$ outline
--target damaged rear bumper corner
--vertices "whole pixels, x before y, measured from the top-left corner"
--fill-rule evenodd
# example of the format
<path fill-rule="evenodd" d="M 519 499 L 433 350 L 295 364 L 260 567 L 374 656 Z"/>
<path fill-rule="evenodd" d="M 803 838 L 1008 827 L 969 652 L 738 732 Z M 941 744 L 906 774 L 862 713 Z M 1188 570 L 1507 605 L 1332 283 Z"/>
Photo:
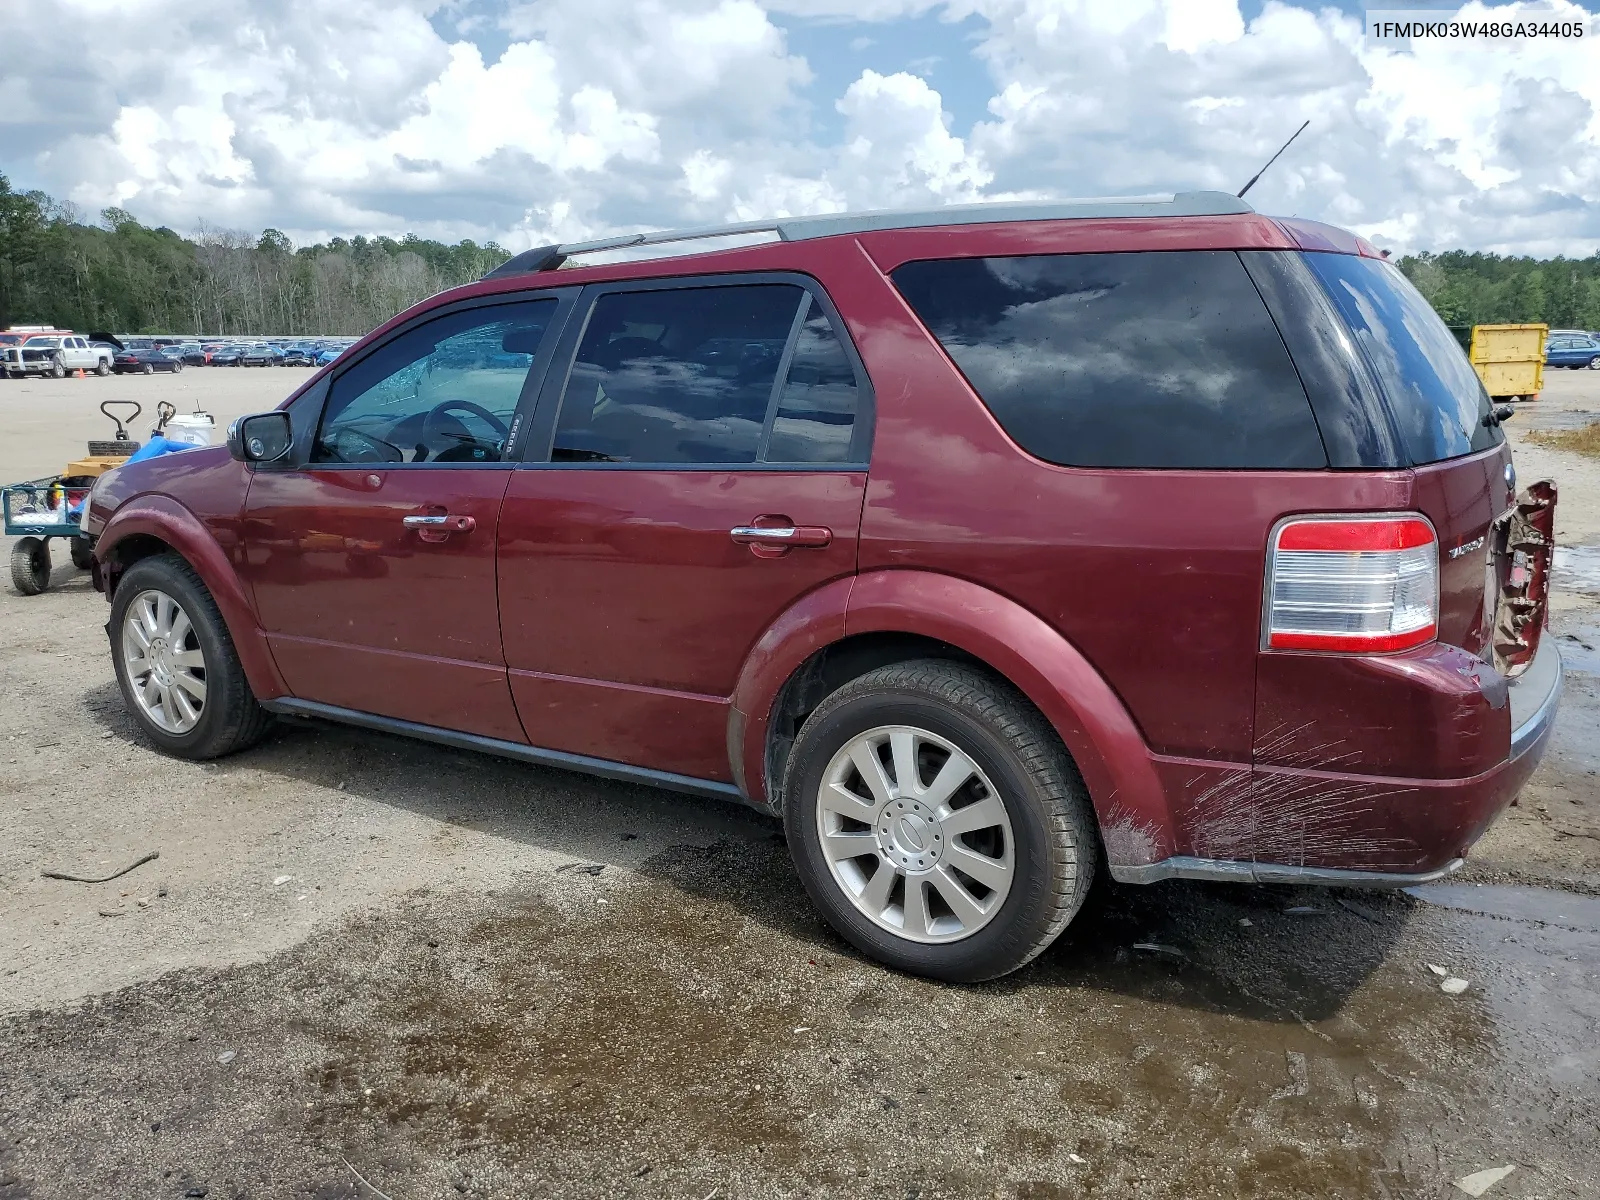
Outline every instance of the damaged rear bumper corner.
<path fill-rule="evenodd" d="M 1427 802 L 1431 788 L 1434 795 L 1460 790 L 1469 809 L 1479 814 L 1472 831 L 1459 841 L 1437 846 L 1441 852 L 1475 840 L 1522 786 L 1541 758 L 1559 709 L 1563 683 L 1563 664 L 1554 637 L 1542 637 L 1536 656 L 1528 669 L 1511 681 L 1510 694 L 1512 725 L 1509 754 L 1499 766 L 1472 781 L 1406 781 L 1419 790 L 1410 803 Z M 1120 883 L 1149 884 L 1172 878 L 1227 882 L 1335 886 L 1376 889 L 1401 888 L 1437 881 L 1462 869 L 1465 848 L 1441 866 L 1415 873 L 1205 858 L 1178 855 L 1148 864 L 1108 864 L 1113 879 Z"/>

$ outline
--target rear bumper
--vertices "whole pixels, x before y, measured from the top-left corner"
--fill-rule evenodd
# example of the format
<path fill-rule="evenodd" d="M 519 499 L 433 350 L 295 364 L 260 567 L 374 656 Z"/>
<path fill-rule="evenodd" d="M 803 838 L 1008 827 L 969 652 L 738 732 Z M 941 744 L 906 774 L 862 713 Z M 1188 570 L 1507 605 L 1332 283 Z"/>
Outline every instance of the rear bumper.
<path fill-rule="evenodd" d="M 1255 768 L 1250 785 L 1256 828 L 1270 828 L 1285 808 L 1296 812 L 1300 825 L 1270 845 L 1257 844 L 1257 859 L 1214 858 L 1181 854 L 1144 864 L 1109 864 L 1112 877 L 1122 883 L 1149 883 L 1176 878 L 1242 882 L 1392 888 L 1434 881 L 1461 869 L 1468 851 L 1516 795 L 1541 759 L 1558 712 L 1562 688 L 1562 662 L 1554 637 L 1544 637 L 1529 669 L 1508 684 L 1512 734 L 1506 758 L 1490 770 L 1466 779 L 1408 779 L 1281 768 Z M 1281 861 L 1290 846 L 1300 849 L 1300 862 Z"/>

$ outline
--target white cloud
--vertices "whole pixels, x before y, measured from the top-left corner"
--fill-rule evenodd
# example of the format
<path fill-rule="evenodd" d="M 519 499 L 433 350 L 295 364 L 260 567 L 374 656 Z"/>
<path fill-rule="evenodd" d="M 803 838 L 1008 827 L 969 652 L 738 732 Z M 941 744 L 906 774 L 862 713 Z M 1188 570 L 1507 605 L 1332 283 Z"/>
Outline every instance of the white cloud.
<path fill-rule="evenodd" d="M 1239 186 L 1306 116 L 1313 126 L 1250 194 L 1260 208 L 1336 221 L 1406 248 L 1456 246 L 1589 254 L 1600 244 L 1600 24 L 1582 41 L 1536 40 L 1508 47 L 1420 41 L 1410 54 L 1369 44 L 1357 19 L 1316 3 L 1272 0 L 1246 25 L 1235 0 L 510 0 L 449 24 L 459 5 L 418 0 L 33 0 L 29 20 L 6 25 L 8 66 L 0 85 L 0 160 L 19 186 L 41 186 L 89 211 L 117 203 L 150 222 L 284 228 L 298 239 L 361 231 L 500 239 L 512 247 L 621 229 L 901 204 Z M 798 21 L 868 68 L 843 79 L 796 54 L 783 28 Z M 928 45 L 929 15 L 966 22 L 943 45 Z M 125 53 L 159 27 L 174 49 L 161 56 Z M 1571 0 L 1552 0 L 1558 17 L 1589 19 Z M 455 38 L 471 27 L 496 57 Z M 1477 15 L 1520 12 L 1473 3 Z"/>

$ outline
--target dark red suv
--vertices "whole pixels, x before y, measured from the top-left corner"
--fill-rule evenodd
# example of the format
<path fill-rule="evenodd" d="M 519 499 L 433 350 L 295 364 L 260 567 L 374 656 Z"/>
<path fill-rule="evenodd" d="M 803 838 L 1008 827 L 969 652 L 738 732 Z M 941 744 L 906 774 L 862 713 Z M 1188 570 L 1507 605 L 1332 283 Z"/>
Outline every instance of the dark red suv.
<path fill-rule="evenodd" d="M 1518 493 L 1500 420 L 1450 333 L 1402 275 L 1357 237 L 1323 225 L 1262 217 L 1229 195 L 1196 193 L 1163 198 L 828 216 L 528 251 L 473 285 L 432 298 L 372 333 L 273 412 L 237 421 L 228 445 L 126 466 L 99 481 L 89 512 L 116 671 L 130 711 L 161 749 L 199 759 L 251 745 L 276 713 L 327 718 L 545 764 L 742 800 L 782 816 L 804 885 L 838 931 L 867 953 L 914 972 L 967 981 L 1009 972 L 1042 951 L 1076 913 L 1100 864 L 1124 883 L 1186 878 L 1390 886 L 1451 872 L 1535 766 L 1554 716 L 1562 671 L 1553 639 L 1542 638 L 1555 493 L 1544 483 Z"/>

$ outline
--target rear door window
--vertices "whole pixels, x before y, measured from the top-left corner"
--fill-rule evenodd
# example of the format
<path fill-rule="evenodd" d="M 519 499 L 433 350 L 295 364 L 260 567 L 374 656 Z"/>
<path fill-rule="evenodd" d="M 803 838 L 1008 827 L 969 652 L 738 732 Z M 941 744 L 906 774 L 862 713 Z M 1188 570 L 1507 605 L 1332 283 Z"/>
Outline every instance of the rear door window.
<path fill-rule="evenodd" d="M 804 288 L 785 282 L 604 292 L 595 300 L 564 390 L 551 451 L 551 461 L 666 465 L 818 464 L 850 462 L 859 401 L 856 371 L 824 309 Z"/>
<path fill-rule="evenodd" d="M 1304 257 L 1343 317 L 1381 389 L 1405 451 L 1412 464 L 1428 464 L 1496 446 L 1504 440 L 1498 426 L 1485 421 L 1492 409 L 1489 397 L 1456 339 L 1426 300 L 1396 267 L 1383 260 L 1336 253 L 1308 252 Z"/>
<path fill-rule="evenodd" d="M 1294 366 L 1260 295 L 1233 251 L 1110 253 L 940 260 L 907 263 L 892 272 L 895 284 L 1011 437 L 1027 451 L 1052 463 L 1084 467 L 1165 468 L 1315 468 L 1328 464 L 1316 422 Z"/>

